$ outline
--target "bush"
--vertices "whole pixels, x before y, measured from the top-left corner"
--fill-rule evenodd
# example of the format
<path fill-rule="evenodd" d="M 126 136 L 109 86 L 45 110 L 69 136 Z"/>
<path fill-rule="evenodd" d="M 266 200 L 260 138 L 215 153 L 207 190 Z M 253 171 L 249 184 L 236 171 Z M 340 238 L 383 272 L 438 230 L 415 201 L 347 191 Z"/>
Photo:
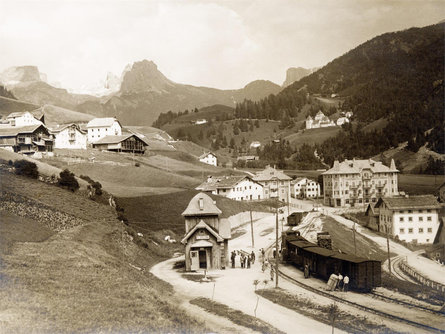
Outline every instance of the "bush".
<path fill-rule="evenodd" d="M 14 162 L 15 173 L 18 175 L 23 175 L 32 178 L 37 179 L 39 175 L 37 166 L 35 163 L 25 160 L 18 160 Z"/>
<path fill-rule="evenodd" d="M 88 182 L 95 190 L 95 195 L 101 196 L 103 192 L 102 191 L 102 186 L 100 182 L 95 181 L 88 176 L 82 175 L 80 175 L 80 178 Z"/>
<path fill-rule="evenodd" d="M 63 170 L 65 171 L 60 172 L 60 176 L 58 180 L 58 186 L 71 190 L 73 192 L 78 189 L 79 189 L 79 185 L 78 182 L 75 177 L 74 174 L 67 169 Z"/>

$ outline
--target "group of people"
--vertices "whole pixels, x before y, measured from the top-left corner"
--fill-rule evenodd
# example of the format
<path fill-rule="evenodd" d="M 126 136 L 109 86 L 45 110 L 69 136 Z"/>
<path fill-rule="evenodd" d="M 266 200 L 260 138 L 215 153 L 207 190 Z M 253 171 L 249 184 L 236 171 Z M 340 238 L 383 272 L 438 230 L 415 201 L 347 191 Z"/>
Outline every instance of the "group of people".
<path fill-rule="evenodd" d="M 232 268 L 235 268 L 236 264 L 236 257 L 239 256 L 240 266 L 242 268 L 250 268 L 255 262 L 255 254 L 253 250 L 250 254 L 246 252 L 242 251 L 232 251 L 231 254 L 231 262 Z"/>
<path fill-rule="evenodd" d="M 347 292 L 348 290 L 350 278 L 346 275 L 344 276 L 340 273 L 339 272 L 337 276 L 334 272 L 329 278 L 327 285 L 327 289 L 331 291 L 337 290 Z"/>

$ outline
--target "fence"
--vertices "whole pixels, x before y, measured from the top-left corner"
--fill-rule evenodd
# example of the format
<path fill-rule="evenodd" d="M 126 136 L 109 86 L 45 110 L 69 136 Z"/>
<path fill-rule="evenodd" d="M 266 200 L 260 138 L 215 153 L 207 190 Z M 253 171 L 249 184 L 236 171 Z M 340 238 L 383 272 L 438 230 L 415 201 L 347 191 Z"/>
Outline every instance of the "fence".
<path fill-rule="evenodd" d="M 438 283 L 427 278 L 420 274 L 411 267 L 405 262 L 401 262 L 400 265 L 401 270 L 409 276 L 423 285 L 427 286 L 433 289 L 443 292 L 445 292 L 445 285 Z"/>

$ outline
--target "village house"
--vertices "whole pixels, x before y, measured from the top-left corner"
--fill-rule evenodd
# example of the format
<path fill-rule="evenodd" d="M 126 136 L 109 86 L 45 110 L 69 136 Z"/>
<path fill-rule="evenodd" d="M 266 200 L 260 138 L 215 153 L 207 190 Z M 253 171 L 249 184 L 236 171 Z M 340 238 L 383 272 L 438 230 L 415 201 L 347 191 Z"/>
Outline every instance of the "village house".
<path fill-rule="evenodd" d="M 235 200 L 241 201 L 258 200 L 263 199 L 263 186 L 248 176 L 232 176 L 214 177 L 210 176 L 207 181 L 198 186 L 196 189 L 204 192 L 211 192 L 212 194 L 219 195 Z"/>
<path fill-rule="evenodd" d="M 96 141 L 92 144 L 93 148 L 110 151 L 119 152 L 124 152 L 140 154 L 144 154 L 146 146 L 149 146 L 146 142 L 134 134 L 127 134 L 125 135 L 112 135 L 104 137 Z"/>
<path fill-rule="evenodd" d="M 254 141 L 250 143 L 250 147 L 251 149 L 255 149 L 261 147 L 261 143 L 258 141 Z"/>
<path fill-rule="evenodd" d="M 306 129 L 310 129 L 328 127 L 335 126 L 336 124 L 326 116 L 325 117 L 324 113 L 320 110 L 315 116 L 313 119 L 310 115 L 306 118 Z"/>
<path fill-rule="evenodd" d="M 398 195 L 398 171 L 395 166 L 394 160 L 391 160 L 390 168 L 379 162 L 372 160 L 354 160 L 346 160 L 342 162 L 335 161 L 333 167 L 327 171 L 323 173 L 324 204 L 329 206 L 338 207 L 359 207 L 366 206 L 370 203 L 376 203 L 379 197 L 392 197 Z"/>
<path fill-rule="evenodd" d="M 116 118 L 112 117 L 108 117 L 106 118 L 95 118 L 88 122 L 87 127 L 88 136 L 87 139 L 89 143 L 93 143 L 104 137 L 109 136 L 122 136 L 122 126 Z"/>
<path fill-rule="evenodd" d="M 320 187 L 319 183 L 313 180 L 311 180 L 307 178 L 301 177 L 291 181 L 291 184 L 292 196 L 296 198 L 316 198 L 320 197 Z"/>
<path fill-rule="evenodd" d="M 255 181 L 263 185 L 263 189 L 264 193 L 263 198 L 266 199 L 272 198 L 276 198 L 284 202 L 290 202 L 291 191 L 290 186 L 290 182 L 293 179 L 281 171 L 276 169 L 269 166 L 267 166 L 263 171 L 257 172 L 253 179 Z"/>
<path fill-rule="evenodd" d="M 342 126 L 343 124 L 351 122 L 349 120 L 349 118 L 345 117 L 339 117 L 336 121 L 336 125 L 338 126 Z"/>
<path fill-rule="evenodd" d="M 46 126 L 41 123 L 40 124 L 24 126 L 18 127 L 19 126 L 3 127 L 0 128 L 0 147 L 13 152 L 34 156 L 32 157 L 38 158 L 42 156 L 42 153 L 52 155 L 54 139 L 46 127 Z"/>
<path fill-rule="evenodd" d="M 216 155 L 215 154 L 211 152 L 207 152 L 198 157 L 199 161 L 210 165 L 217 166 L 217 160 L 218 160 Z"/>
<path fill-rule="evenodd" d="M 423 195 L 421 196 L 412 196 L 385 198 L 380 198 L 376 205 L 379 211 L 379 230 L 392 236 L 397 237 L 401 240 L 408 242 L 413 242 L 423 244 L 429 244 L 433 243 L 439 228 L 439 213 L 441 206 L 433 195 Z"/>
<path fill-rule="evenodd" d="M 14 112 L 6 116 L 6 122 L 12 127 L 19 127 L 36 125 L 40 125 L 44 123 L 44 117 L 42 113 L 39 113 L 35 115 L 30 112 L 26 111 L 22 112 Z"/>
<path fill-rule="evenodd" d="M 182 214 L 185 219 L 185 235 L 181 242 L 185 245 L 185 271 L 191 271 L 217 269 L 225 269 L 228 264 L 228 241 L 231 237 L 231 231 L 230 222 L 225 219 L 219 219 L 222 213 L 210 196 L 201 192 L 193 197 L 185 210 Z"/>
<path fill-rule="evenodd" d="M 54 144 L 54 148 L 63 149 L 63 148 L 74 149 L 87 149 L 87 132 L 81 129 L 80 126 L 74 123 L 62 125 L 52 129 L 49 131 L 55 136 Z"/>
<path fill-rule="evenodd" d="M 195 121 L 192 121 L 193 124 L 197 125 L 206 124 L 207 122 L 207 120 L 205 119 L 199 119 Z"/>

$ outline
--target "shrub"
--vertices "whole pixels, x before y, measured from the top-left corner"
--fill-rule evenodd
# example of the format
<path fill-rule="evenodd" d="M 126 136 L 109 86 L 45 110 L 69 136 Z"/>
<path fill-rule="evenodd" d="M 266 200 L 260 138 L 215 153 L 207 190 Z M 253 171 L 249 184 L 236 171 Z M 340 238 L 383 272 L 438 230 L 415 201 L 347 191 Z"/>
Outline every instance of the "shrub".
<path fill-rule="evenodd" d="M 74 174 L 67 169 L 63 170 L 65 171 L 60 172 L 60 176 L 58 180 L 58 186 L 69 189 L 73 192 L 79 188 L 79 186 L 78 182 L 75 177 Z"/>
<path fill-rule="evenodd" d="M 140 163 L 138 162 L 136 162 L 135 165 L 135 167 L 140 167 Z"/>
<path fill-rule="evenodd" d="M 37 166 L 35 163 L 25 160 L 18 160 L 13 163 L 15 169 L 15 173 L 18 175 L 23 175 L 32 178 L 37 179 L 39 175 Z"/>
<path fill-rule="evenodd" d="M 95 181 L 88 176 L 82 175 L 80 175 L 80 178 L 88 182 L 95 190 L 95 195 L 101 196 L 103 192 L 102 191 L 102 186 L 100 182 Z"/>

